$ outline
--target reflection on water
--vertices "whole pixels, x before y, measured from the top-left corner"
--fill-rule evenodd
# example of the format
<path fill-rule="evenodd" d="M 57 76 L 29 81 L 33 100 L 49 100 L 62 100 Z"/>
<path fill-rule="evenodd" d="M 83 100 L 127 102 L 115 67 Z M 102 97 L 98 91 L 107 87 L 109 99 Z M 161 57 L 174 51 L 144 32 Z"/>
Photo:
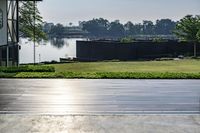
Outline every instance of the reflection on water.
<path fill-rule="evenodd" d="M 50 40 L 50 44 L 55 47 L 59 49 L 63 48 L 65 44 L 66 45 L 70 45 L 66 42 L 65 41 L 63 38 L 51 38 Z"/>
<path fill-rule="evenodd" d="M 37 43 L 36 48 L 36 62 L 53 61 L 59 61 L 59 58 L 65 58 L 72 57 L 76 57 L 76 41 L 79 40 L 86 40 L 82 38 L 78 38 L 68 39 L 70 38 L 59 39 L 53 38 L 55 39 L 51 39 L 45 42 L 42 42 L 38 45 Z M 33 63 L 33 42 L 32 42 L 27 39 L 21 39 L 19 45 L 20 43 L 21 48 L 20 53 L 20 63 Z"/>

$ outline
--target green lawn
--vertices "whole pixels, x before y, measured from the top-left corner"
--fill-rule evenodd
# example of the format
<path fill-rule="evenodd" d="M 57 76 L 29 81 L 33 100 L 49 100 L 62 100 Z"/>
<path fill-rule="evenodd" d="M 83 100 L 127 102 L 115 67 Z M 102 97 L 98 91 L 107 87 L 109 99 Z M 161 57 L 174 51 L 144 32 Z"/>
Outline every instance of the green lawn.
<path fill-rule="evenodd" d="M 200 79 L 200 60 L 180 60 L 178 61 L 144 61 L 122 62 L 95 62 L 79 63 L 81 62 L 76 63 L 56 64 L 48 65 L 26 66 L 22 66 L 18 68 L 0 68 L 0 78 L 67 78 L 71 79 L 75 78 L 94 79 Z"/>
<path fill-rule="evenodd" d="M 53 65 L 55 68 L 56 72 L 163 72 L 161 73 L 168 72 L 172 72 L 180 73 L 178 72 L 187 73 L 199 73 L 200 71 L 200 60 L 180 60 L 178 61 L 144 61 L 124 62 L 100 62 L 80 63 L 75 63 L 61 64 L 57 64 Z"/>

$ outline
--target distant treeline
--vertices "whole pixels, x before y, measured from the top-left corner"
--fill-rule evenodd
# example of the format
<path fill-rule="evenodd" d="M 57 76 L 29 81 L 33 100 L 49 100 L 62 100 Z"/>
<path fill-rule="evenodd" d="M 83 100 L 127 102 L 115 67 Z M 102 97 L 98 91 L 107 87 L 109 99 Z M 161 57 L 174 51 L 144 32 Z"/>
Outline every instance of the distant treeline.
<path fill-rule="evenodd" d="M 131 37 L 144 35 L 145 36 L 154 36 L 158 35 L 163 36 L 168 36 L 173 35 L 173 31 L 175 28 L 177 22 L 174 21 L 170 19 L 163 19 L 157 20 L 155 24 L 151 21 L 143 21 L 143 23 L 139 23 L 135 24 L 131 22 L 130 21 L 125 24 L 120 23 L 120 21 L 118 20 L 111 22 L 106 19 L 100 18 L 96 19 L 95 19 L 87 21 L 83 21 L 79 23 L 79 26 L 68 26 L 63 26 L 62 24 L 58 24 L 54 25 L 53 23 L 45 23 L 44 26 L 44 31 L 51 37 L 65 37 L 71 35 L 81 35 L 88 38 L 105 39 L 117 39 L 129 36 L 131 36 Z"/>

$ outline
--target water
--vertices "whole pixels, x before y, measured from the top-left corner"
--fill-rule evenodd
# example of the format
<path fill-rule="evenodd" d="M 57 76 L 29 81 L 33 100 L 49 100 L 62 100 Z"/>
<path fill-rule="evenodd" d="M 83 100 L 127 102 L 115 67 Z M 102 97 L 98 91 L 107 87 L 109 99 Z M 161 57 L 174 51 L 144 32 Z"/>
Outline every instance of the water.
<path fill-rule="evenodd" d="M 76 57 L 76 41 L 79 40 L 86 40 L 82 38 L 65 38 L 63 39 L 53 39 L 49 40 L 46 42 L 41 42 L 41 43 L 36 45 L 36 62 L 53 61 L 51 60 L 58 61 L 59 61 L 60 58 L 71 58 Z M 25 63 L 33 63 L 33 57 L 34 59 L 33 52 L 33 42 L 32 42 L 27 39 L 21 39 L 19 45 L 20 43 L 21 48 L 20 53 L 20 64 Z"/>

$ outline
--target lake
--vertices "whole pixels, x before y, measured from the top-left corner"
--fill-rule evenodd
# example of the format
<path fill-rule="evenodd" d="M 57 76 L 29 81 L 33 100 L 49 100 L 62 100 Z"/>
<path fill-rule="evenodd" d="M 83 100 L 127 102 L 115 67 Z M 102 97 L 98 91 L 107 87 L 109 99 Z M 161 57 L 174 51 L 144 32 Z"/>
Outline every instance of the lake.
<path fill-rule="evenodd" d="M 65 38 L 63 39 L 52 39 L 45 42 L 41 42 L 40 44 L 36 44 L 36 62 L 53 61 L 51 60 L 58 61 L 59 61 L 60 58 L 71 58 L 76 57 L 76 41 L 79 40 L 85 40 L 87 39 L 79 38 Z M 32 41 L 30 41 L 27 39 L 20 39 L 19 45 L 21 46 L 20 53 L 20 64 L 29 63 L 33 63 L 33 57 L 34 59 L 33 52 L 34 46 Z"/>

